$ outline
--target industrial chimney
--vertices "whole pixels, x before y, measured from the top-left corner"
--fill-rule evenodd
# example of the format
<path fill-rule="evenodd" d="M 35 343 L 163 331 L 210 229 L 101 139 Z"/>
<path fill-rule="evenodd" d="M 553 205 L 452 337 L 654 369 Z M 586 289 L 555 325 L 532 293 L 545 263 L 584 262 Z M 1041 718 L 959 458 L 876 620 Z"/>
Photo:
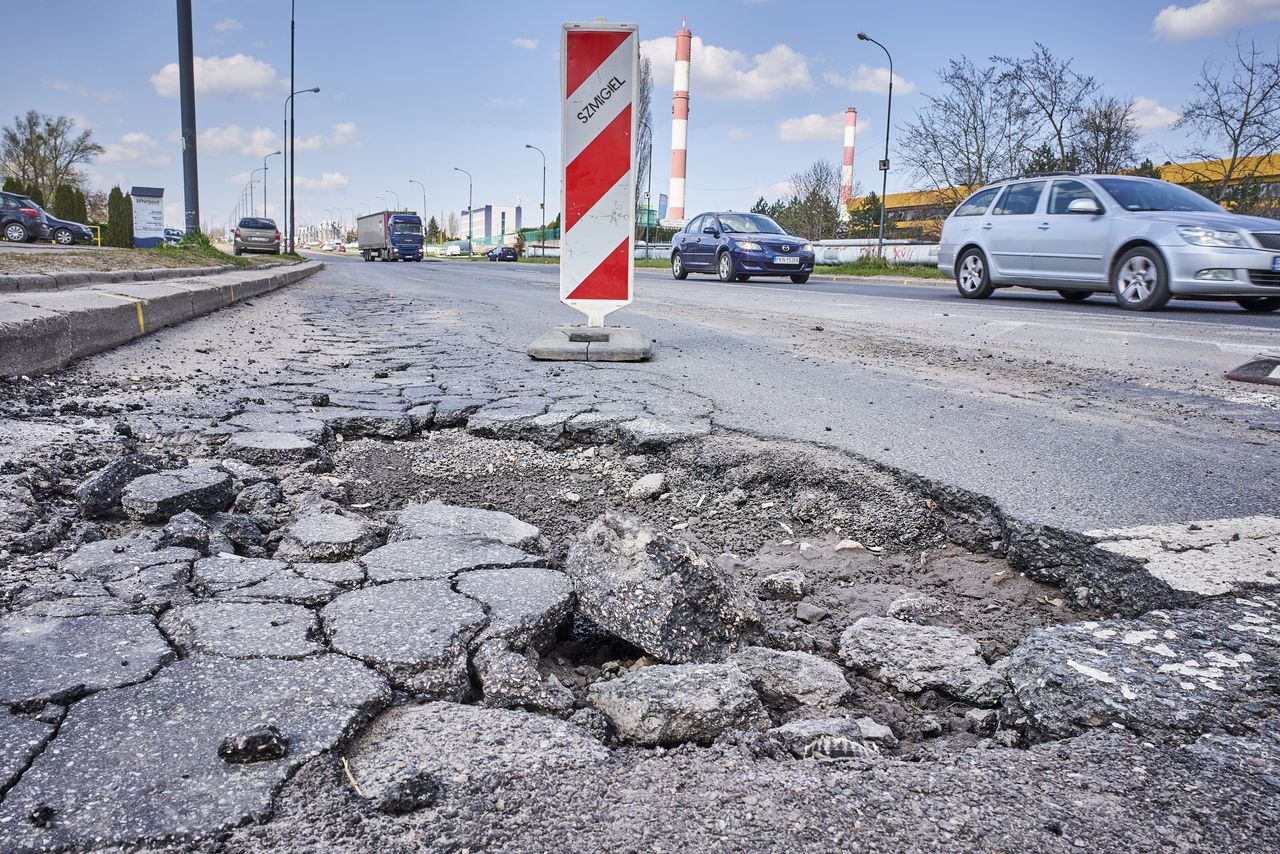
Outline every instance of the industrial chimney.
<path fill-rule="evenodd" d="M 856 129 L 856 109 L 848 106 L 845 116 L 843 160 L 841 175 L 839 219 L 841 223 L 847 223 L 850 218 L 848 206 L 852 194 L 853 180 L 854 152 Z"/>
<path fill-rule="evenodd" d="M 668 219 L 683 222 L 685 218 L 685 203 L 690 69 L 691 46 L 692 32 L 687 28 L 686 21 L 682 18 L 682 26 L 675 36 L 675 53 L 672 134 L 672 152 L 668 209 Z"/>

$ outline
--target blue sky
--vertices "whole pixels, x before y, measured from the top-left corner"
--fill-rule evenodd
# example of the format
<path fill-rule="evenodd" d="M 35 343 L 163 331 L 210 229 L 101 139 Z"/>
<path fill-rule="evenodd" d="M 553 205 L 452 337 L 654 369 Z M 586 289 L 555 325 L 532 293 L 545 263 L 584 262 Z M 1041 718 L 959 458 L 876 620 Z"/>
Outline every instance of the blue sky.
<path fill-rule="evenodd" d="M 1226 55 L 1236 34 L 1256 39 L 1271 52 L 1280 40 L 1280 0 L 1076 0 L 1068 5 L 999 0 L 886 3 L 863 0 L 755 0 L 615 2 L 466 3 L 299 0 L 297 88 L 321 86 L 321 94 L 298 95 L 298 220 L 326 218 L 325 209 L 362 211 L 383 205 L 377 196 L 418 209 L 426 186 L 428 215 L 466 207 L 467 181 L 453 166 L 473 172 L 476 204 L 523 202 L 531 225 L 540 195 L 540 160 L 525 142 L 548 152 L 548 206 L 553 216 L 558 206 L 558 41 L 561 22 L 599 17 L 638 23 L 645 51 L 655 62 L 653 195 L 666 191 L 669 159 L 672 37 L 684 15 L 695 35 L 688 172 L 689 210 L 750 206 L 758 195 L 777 196 L 789 175 L 821 157 L 840 162 L 842 113 L 847 105 L 860 111 L 856 177 L 864 189 L 879 188 L 876 167 L 884 134 L 884 54 L 854 35 L 863 29 L 895 52 L 894 123 L 910 116 L 948 57 L 1028 53 L 1036 39 L 1099 79 L 1110 94 L 1135 98 L 1156 162 L 1184 146 L 1179 132 L 1168 130 L 1205 60 Z M 6 63 L 0 120 L 28 109 L 75 116 L 108 150 L 89 170 L 95 184 L 164 186 L 169 225 L 181 225 L 181 152 L 178 134 L 175 3 L 170 0 L 27 0 L 6 10 L 7 43 L 31 45 L 27 60 Z M 288 0 L 196 0 L 194 9 L 202 220 L 223 225 L 262 154 L 279 148 L 289 65 Z M 281 157 L 269 160 L 268 213 L 277 217 L 281 203 Z M 31 61 L 52 37 L 58 43 L 50 61 Z M 890 190 L 911 188 L 904 174 L 890 174 Z"/>

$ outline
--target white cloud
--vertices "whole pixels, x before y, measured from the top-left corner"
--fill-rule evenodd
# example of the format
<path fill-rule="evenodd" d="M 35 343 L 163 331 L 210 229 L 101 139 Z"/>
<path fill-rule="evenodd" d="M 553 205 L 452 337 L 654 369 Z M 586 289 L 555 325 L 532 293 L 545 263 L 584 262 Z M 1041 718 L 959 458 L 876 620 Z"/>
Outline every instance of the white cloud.
<path fill-rule="evenodd" d="M 748 138 L 750 136 L 749 132 L 742 128 L 735 127 L 730 129 L 727 133 L 728 138 L 732 140 L 740 140 Z"/>
<path fill-rule="evenodd" d="M 119 141 L 104 145 L 104 150 L 99 159 L 102 163 L 155 167 L 162 166 L 170 162 L 170 157 L 158 149 L 158 143 L 144 132 L 132 131 L 124 134 Z"/>
<path fill-rule="evenodd" d="M 325 172 L 318 180 L 303 176 L 297 176 L 295 180 L 297 186 L 302 189 L 307 190 L 326 191 L 345 190 L 349 183 L 348 177 L 339 172 Z"/>
<path fill-rule="evenodd" d="M 824 78 L 828 83 L 849 89 L 849 91 L 876 94 L 887 94 L 890 75 L 888 67 L 879 67 L 873 68 L 865 64 L 860 64 L 847 76 L 830 72 L 823 74 Z M 892 78 L 895 91 L 901 94 L 908 94 L 917 91 L 916 85 L 895 73 Z"/>
<path fill-rule="evenodd" d="M 330 137 L 330 143 L 337 146 L 348 145 L 358 145 L 360 141 L 357 125 L 353 122 L 343 122 L 334 125 Z"/>
<path fill-rule="evenodd" d="M 1202 0 L 1191 5 L 1169 5 L 1158 13 L 1153 22 L 1153 30 L 1157 35 L 1170 40 L 1178 41 L 1201 37 L 1215 36 L 1229 30 L 1270 21 L 1280 20 L 1280 0 Z"/>
<path fill-rule="evenodd" d="M 1154 99 L 1145 97 L 1136 97 L 1133 101 L 1133 117 L 1140 132 L 1146 134 L 1152 133 L 1168 129 L 1176 123 L 1180 117 L 1178 113 L 1164 106 Z"/>
<path fill-rule="evenodd" d="M 785 119 L 778 124 L 777 137 L 784 142 L 843 141 L 845 122 L 845 112 L 841 111 L 827 115 L 813 113 L 800 117 Z M 869 125 L 865 120 L 857 125 L 856 135 L 861 136 Z"/>
<path fill-rule="evenodd" d="M 535 50 L 538 45 L 538 39 L 526 38 L 518 38 L 512 39 L 511 44 L 515 46 L 528 50 Z"/>
<path fill-rule="evenodd" d="M 216 154 L 236 153 L 247 156 L 261 157 L 282 148 L 280 135 L 273 130 L 263 126 L 248 130 L 234 124 L 224 127 L 209 127 L 199 132 L 197 144 L 198 152 Z"/>
<path fill-rule="evenodd" d="M 275 93 L 287 86 L 286 81 L 278 78 L 275 70 L 270 64 L 243 54 L 238 54 L 228 57 L 194 57 L 194 75 L 195 91 L 198 96 L 227 97 L 238 95 L 262 96 Z M 169 63 L 149 78 L 157 94 L 163 97 L 177 97 L 179 93 L 179 69 L 177 63 Z"/>
<path fill-rule="evenodd" d="M 706 44 L 699 36 L 693 36 L 691 47 L 691 96 L 695 99 L 703 96 L 716 100 L 743 100 L 750 101 L 771 100 L 792 91 L 813 88 L 806 57 L 784 44 L 776 45 L 769 50 L 749 58 L 742 52 Z M 672 35 L 641 41 L 641 54 L 651 60 L 656 84 L 671 85 L 674 73 L 675 39 Z"/>
<path fill-rule="evenodd" d="M 222 32 L 234 31 L 243 29 L 243 25 L 238 20 L 231 18 L 223 18 L 213 25 L 215 30 Z"/>

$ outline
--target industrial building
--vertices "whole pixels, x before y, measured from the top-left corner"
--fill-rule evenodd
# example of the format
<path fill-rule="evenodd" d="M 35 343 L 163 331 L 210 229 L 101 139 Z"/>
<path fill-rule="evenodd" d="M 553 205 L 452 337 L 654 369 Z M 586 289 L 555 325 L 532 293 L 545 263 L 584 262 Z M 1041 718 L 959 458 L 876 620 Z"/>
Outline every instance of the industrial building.
<path fill-rule="evenodd" d="M 469 236 L 475 246 L 515 245 L 516 236 L 522 225 L 522 208 L 519 204 L 512 206 L 485 205 L 469 211 L 465 209 L 460 212 L 460 233 L 458 237 L 464 240 Z"/>

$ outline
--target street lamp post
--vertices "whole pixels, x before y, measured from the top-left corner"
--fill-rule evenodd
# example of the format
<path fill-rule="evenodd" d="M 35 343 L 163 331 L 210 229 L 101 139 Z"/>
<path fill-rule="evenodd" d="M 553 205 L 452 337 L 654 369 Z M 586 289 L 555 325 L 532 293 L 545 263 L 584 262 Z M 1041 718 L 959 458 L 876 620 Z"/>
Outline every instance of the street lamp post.
<path fill-rule="evenodd" d="M 397 211 L 401 210 L 401 205 L 398 194 L 395 190 L 388 189 L 384 191 L 390 193 L 395 196 L 396 204 L 396 209 Z"/>
<path fill-rule="evenodd" d="M 473 201 L 473 178 L 469 171 L 453 166 L 454 171 L 458 171 L 468 176 L 468 239 L 467 243 L 468 255 L 472 254 L 473 248 L 472 244 L 473 236 L 472 229 L 474 220 Z"/>
<path fill-rule="evenodd" d="M 282 151 L 278 151 L 270 153 L 264 156 L 263 160 L 264 164 L 261 170 L 264 172 L 263 187 L 263 194 L 264 204 L 263 213 L 264 219 L 267 215 L 267 190 L 268 184 L 267 173 L 268 169 L 267 162 L 269 157 L 274 156 L 281 155 Z"/>
<path fill-rule="evenodd" d="M 881 208 L 879 222 L 878 253 L 880 258 L 884 260 L 884 233 L 886 210 L 887 177 L 889 168 L 889 148 L 891 120 L 893 70 L 893 62 L 891 54 L 885 46 L 863 32 L 859 32 L 856 37 L 860 40 L 869 41 L 878 46 L 885 52 L 889 62 L 889 77 L 884 156 L 879 168 L 882 172 L 882 192 L 880 200 Z"/>
<path fill-rule="evenodd" d="M 291 110 L 294 96 L 298 94 L 309 93 L 319 93 L 321 88 L 317 87 L 293 91 L 286 99 L 284 124 L 286 149 L 289 153 L 286 157 L 289 168 L 284 174 L 284 208 L 282 215 L 286 225 L 286 251 L 293 251 L 292 235 L 294 224 L 294 211 L 290 189 L 290 179 L 294 171 L 296 156 L 296 146 L 292 134 L 294 127 Z M 291 76 L 290 81 L 292 84 L 292 55 L 291 58 Z"/>
<path fill-rule="evenodd" d="M 264 218 L 265 216 L 266 186 L 266 167 L 257 168 L 251 171 L 250 182 L 250 201 L 249 216 L 256 216 L 256 205 L 253 195 L 253 186 L 255 182 L 254 177 L 259 170 L 264 172 L 263 186 L 264 208 Z"/>
<path fill-rule="evenodd" d="M 426 215 L 426 198 L 425 187 L 421 182 L 414 179 L 409 179 L 409 183 L 415 183 L 422 189 L 423 199 L 423 207 L 420 213 L 420 218 Z"/>
<path fill-rule="evenodd" d="M 542 194 L 541 213 L 540 236 L 540 256 L 545 257 L 546 205 L 546 162 L 545 153 L 538 147 L 530 144 L 526 144 L 526 149 L 531 149 L 536 151 L 542 156 Z"/>
<path fill-rule="evenodd" d="M 388 204 L 385 198 L 379 195 L 375 195 L 375 198 L 382 200 L 383 209 L 386 210 L 388 209 Z"/>

